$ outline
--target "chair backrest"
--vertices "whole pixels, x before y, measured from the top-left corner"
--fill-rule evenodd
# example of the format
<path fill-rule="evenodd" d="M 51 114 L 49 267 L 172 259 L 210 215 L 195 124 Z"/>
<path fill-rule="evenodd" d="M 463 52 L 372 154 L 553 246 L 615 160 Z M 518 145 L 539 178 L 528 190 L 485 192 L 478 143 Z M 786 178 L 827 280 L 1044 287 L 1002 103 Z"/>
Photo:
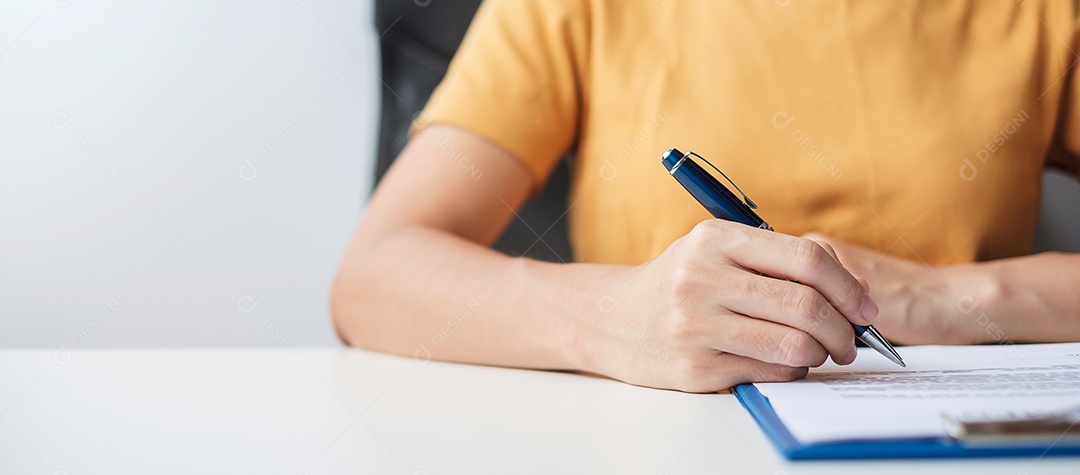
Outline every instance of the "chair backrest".
<path fill-rule="evenodd" d="M 1070 252 L 1080 252 L 1080 192 L 1080 183 L 1075 179 L 1058 170 L 1047 170 L 1043 176 L 1042 202 L 1033 252 L 1052 250 Z"/>
<path fill-rule="evenodd" d="M 451 2 L 428 1 L 375 0 L 375 23 L 380 35 L 381 65 L 380 69 L 383 82 L 378 153 L 375 174 L 376 185 L 408 141 L 408 128 L 446 72 L 447 67 L 479 5 L 481 0 L 459 0 Z M 523 256 L 555 262 L 572 262 L 572 256 L 566 226 L 567 197 L 569 181 L 569 163 L 564 159 L 553 173 L 544 189 L 522 208 L 494 247 L 510 255 Z"/>

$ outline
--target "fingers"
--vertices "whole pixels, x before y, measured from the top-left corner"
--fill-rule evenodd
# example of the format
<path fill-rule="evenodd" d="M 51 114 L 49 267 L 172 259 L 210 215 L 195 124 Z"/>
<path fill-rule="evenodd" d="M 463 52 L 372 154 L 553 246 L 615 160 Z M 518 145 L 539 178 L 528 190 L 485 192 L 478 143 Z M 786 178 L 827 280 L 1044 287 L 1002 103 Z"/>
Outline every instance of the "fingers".
<path fill-rule="evenodd" d="M 820 245 L 839 263 L 844 267 L 844 262 L 840 259 L 838 254 L 832 246 L 832 245 L 825 241 L 817 238 L 815 234 L 811 233 L 802 237 L 815 241 Z M 869 283 L 862 277 L 858 275 L 852 274 L 858 281 L 864 291 L 868 293 L 870 289 Z"/>
<path fill-rule="evenodd" d="M 653 261 L 664 268 L 658 325 L 659 341 L 676 356 L 660 365 L 669 387 L 692 392 L 710 392 L 751 381 L 787 381 L 805 376 L 809 367 L 819 366 L 830 357 L 838 364 L 850 364 L 856 356 L 852 323 L 866 325 L 877 316 L 878 309 L 867 294 L 867 286 L 840 265 L 835 250 L 826 243 L 769 232 L 719 220 L 707 220 L 670 247 L 663 257 Z"/>
<path fill-rule="evenodd" d="M 737 384 L 756 382 L 779 382 L 790 381 L 803 378 L 808 374 L 808 368 L 802 367 L 794 367 L 763 362 L 736 355 L 728 354 L 725 362 L 738 376 L 740 380 Z"/>
<path fill-rule="evenodd" d="M 705 355 L 698 359 L 686 359 L 673 371 L 670 385 L 683 392 L 702 393 L 715 392 L 731 388 L 740 384 L 756 382 L 771 382 L 792 381 L 806 376 L 808 369 L 804 367 L 794 367 L 758 361 L 751 358 L 729 353 L 719 353 L 714 355 Z"/>
<path fill-rule="evenodd" d="M 731 353 L 768 363 L 796 367 L 817 367 L 825 362 L 830 353 L 815 336 L 790 326 L 728 313 L 719 315 L 706 319 L 708 328 L 703 328 L 701 344 L 709 348 Z M 851 362 L 834 357 L 834 361 L 843 364 Z M 847 348 L 840 354 L 846 357 Z M 847 333 L 853 333 L 848 324 Z M 854 347 L 850 339 L 847 345 Z M 852 353 L 851 360 L 855 359 Z"/>
<path fill-rule="evenodd" d="M 849 321 L 862 325 L 868 325 L 877 316 L 878 308 L 863 288 L 862 284 L 846 270 L 821 245 L 811 240 L 747 227 L 724 224 L 712 224 L 724 249 L 723 255 L 733 263 L 774 277 L 796 281 L 814 288 Z"/>
<path fill-rule="evenodd" d="M 792 348 L 780 346 L 786 344 L 801 348 L 809 344 L 802 339 L 811 339 L 838 364 L 847 364 L 855 360 L 856 352 L 853 329 L 848 321 L 819 293 L 813 288 L 797 283 L 764 277 L 745 272 L 730 275 L 725 281 L 729 288 L 739 289 L 739 297 L 726 300 L 724 305 L 731 311 L 758 319 L 761 323 L 774 322 L 787 330 L 781 334 L 777 330 L 765 336 L 770 339 L 772 352 L 789 357 L 756 358 L 763 361 L 796 366 L 818 366 L 823 360 L 813 365 L 812 360 L 790 359 L 795 356 L 807 356 L 811 354 L 804 351 L 789 353 Z M 754 330 L 769 331 L 768 326 L 757 325 Z M 731 350 L 743 356 L 757 357 L 737 350 Z"/>

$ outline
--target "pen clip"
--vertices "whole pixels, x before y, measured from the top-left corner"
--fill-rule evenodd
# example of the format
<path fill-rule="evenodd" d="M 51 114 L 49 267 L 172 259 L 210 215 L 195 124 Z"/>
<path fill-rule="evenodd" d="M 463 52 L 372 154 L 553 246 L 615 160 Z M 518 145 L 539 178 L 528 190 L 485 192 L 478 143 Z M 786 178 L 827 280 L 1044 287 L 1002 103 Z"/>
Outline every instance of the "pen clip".
<path fill-rule="evenodd" d="M 698 154 L 692 151 L 687 151 L 683 158 L 694 156 L 705 162 L 710 167 L 726 179 L 742 197 L 746 205 L 752 209 L 758 209 L 758 205 L 751 200 L 730 178 L 705 158 Z"/>

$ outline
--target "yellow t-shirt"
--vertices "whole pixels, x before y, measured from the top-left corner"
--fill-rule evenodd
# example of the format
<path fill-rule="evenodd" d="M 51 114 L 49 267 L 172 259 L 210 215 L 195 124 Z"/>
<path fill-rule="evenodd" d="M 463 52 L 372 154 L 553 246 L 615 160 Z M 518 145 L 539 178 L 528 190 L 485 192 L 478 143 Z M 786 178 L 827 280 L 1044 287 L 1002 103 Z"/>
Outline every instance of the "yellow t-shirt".
<path fill-rule="evenodd" d="M 1076 171 L 1080 165 L 1080 123 L 1076 122 L 1080 82 L 1073 79 L 1077 33 L 1075 5 L 1071 0 L 800 1 L 612 0 L 487 0 L 481 7 L 447 75 L 425 108 L 425 123 L 445 123 L 465 128 L 508 150 L 529 169 L 539 187 L 563 153 L 573 153 L 569 225 L 577 261 L 636 264 L 652 258 L 709 215 L 663 168 L 660 155 L 671 146 L 700 153 L 726 172 L 760 207 L 759 214 L 780 232 L 797 235 L 813 231 L 906 258 L 941 264 L 1029 254 L 1039 207 L 1041 172 L 1049 162 Z"/>

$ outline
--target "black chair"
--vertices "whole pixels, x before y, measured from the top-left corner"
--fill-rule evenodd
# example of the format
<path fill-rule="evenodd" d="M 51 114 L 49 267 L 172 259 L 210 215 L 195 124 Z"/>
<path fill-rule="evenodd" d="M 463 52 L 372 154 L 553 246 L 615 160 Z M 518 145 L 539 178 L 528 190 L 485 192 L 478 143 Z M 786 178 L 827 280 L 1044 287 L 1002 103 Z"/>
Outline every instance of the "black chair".
<path fill-rule="evenodd" d="M 408 128 L 446 72 L 448 64 L 460 43 L 481 0 L 436 1 L 432 0 L 375 0 L 375 24 L 380 35 L 382 94 L 378 153 L 375 174 L 375 184 L 379 181 L 408 141 Z M 544 189 L 521 209 L 495 245 L 495 249 L 513 256 L 522 256 L 554 262 L 572 262 L 572 256 L 566 229 L 566 218 L 569 171 L 568 160 L 563 160 L 555 170 Z"/>

